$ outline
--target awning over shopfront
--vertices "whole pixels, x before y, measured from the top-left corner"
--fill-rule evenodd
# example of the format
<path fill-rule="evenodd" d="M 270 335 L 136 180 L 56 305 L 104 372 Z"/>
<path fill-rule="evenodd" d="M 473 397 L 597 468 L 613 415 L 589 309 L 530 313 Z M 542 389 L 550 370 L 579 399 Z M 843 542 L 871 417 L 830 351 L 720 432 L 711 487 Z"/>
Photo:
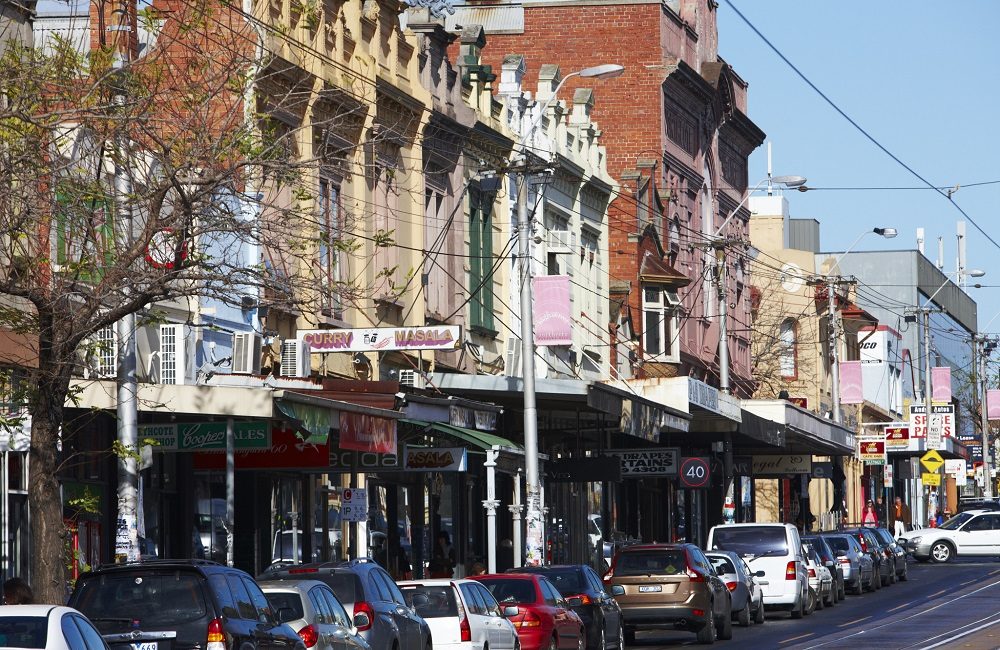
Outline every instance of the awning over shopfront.
<path fill-rule="evenodd" d="M 341 448 L 380 453 L 396 453 L 396 422 L 404 416 L 401 412 L 364 406 L 294 391 L 280 390 L 273 393 L 274 417 L 289 420 L 309 434 L 305 441 L 325 445 L 332 429 L 341 432 L 339 443 Z"/>
<path fill-rule="evenodd" d="M 477 450 L 483 451 L 493 449 L 516 455 L 524 456 L 524 451 L 522 446 L 505 438 L 487 432 L 461 427 L 439 422 L 430 422 L 403 418 L 401 423 L 423 428 L 435 433 L 454 439 Z"/>
<path fill-rule="evenodd" d="M 785 439 L 782 453 L 817 455 L 853 455 L 856 450 L 855 436 L 851 430 L 784 400 L 741 400 L 743 410 L 775 423 L 783 427 Z"/>

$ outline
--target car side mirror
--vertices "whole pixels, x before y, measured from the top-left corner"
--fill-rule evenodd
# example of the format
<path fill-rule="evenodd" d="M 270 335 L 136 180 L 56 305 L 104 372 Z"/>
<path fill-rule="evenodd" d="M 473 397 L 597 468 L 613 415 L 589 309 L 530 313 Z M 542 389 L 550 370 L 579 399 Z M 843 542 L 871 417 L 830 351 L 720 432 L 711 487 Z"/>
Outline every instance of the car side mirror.
<path fill-rule="evenodd" d="M 368 626 L 371 624 L 371 620 L 368 614 L 364 612 L 361 612 L 354 615 L 353 621 L 354 627 L 359 628 L 363 628 Z"/>
<path fill-rule="evenodd" d="M 509 605 L 503 608 L 502 612 L 504 617 L 511 617 L 519 615 L 519 609 L 517 606 Z"/>
<path fill-rule="evenodd" d="M 583 600 L 579 596 L 569 597 L 566 602 L 569 607 L 577 607 L 583 605 Z"/>
<path fill-rule="evenodd" d="M 611 596 L 620 596 L 625 595 L 625 590 L 623 586 L 619 585 L 611 585 Z"/>

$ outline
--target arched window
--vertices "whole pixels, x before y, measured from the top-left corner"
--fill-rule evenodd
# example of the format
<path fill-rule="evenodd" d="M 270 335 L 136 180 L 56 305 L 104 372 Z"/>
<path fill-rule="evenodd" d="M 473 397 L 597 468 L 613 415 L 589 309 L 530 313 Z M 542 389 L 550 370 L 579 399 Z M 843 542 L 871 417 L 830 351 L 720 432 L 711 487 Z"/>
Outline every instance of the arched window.
<path fill-rule="evenodd" d="M 795 320 L 790 318 L 783 321 L 780 326 L 779 339 L 779 350 L 780 372 L 783 379 L 797 379 L 797 324 Z"/>

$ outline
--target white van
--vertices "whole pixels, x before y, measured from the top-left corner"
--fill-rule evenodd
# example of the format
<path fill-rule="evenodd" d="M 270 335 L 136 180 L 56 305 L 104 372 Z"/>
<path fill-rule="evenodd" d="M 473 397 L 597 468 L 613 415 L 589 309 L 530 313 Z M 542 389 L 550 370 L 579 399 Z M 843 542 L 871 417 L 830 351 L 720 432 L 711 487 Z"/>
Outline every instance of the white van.
<path fill-rule="evenodd" d="M 790 610 L 792 618 L 799 618 L 808 613 L 808 573 L 799 533 L 795 525 L 774 523 L 748 523 L 715 526 L 709 531 L 707 550 L 724 550 L 736 552 L 745 559 L 752 572 L 766 580 L 763 590 L 764 604 L 768 609 Z"/>

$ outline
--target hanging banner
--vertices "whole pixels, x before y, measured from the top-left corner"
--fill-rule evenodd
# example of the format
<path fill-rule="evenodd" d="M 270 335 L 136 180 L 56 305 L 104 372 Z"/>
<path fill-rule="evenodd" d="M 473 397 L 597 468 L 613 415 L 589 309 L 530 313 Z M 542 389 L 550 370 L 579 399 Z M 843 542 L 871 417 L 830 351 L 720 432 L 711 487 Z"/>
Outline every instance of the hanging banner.
<path fill-rule="evenodd" d="M 841 404 L 860 404 L 864 402 L 862 382 L 862 365 L 860 361 L 843 361 L 839 363 L 840 371 L 840 400 Z"/>
<path fill-rule="evenodd" d="M 533 277 L 533 311 L 535 343 L 540 346 L 572 345 L 572 324 L 570 306 L 570 290 L 569 277 L 564 275 L 550 275 Z"/>
<path fill-rule="evenodd" d="M 906 449 L 909 444 L 909 427 L 885 427 L 885 444 L 887 450 L 900 449 Z"/>
<path fill-rule="evenodd" d="M 461 346 L 462 340 L 461 326 L 440 325 L 442 326 L 403 327 L 386 327 L 376 328 L 309 330 L 299 332 L 299 338 L 309 345 L 311 354 L 334 352 L 369 352 L 399 350 L 453 350 Z"/>
<path fill-rule="evenodd" d="M 345 412 L 340 412 L 340 440 L 339 445 L 341 449 L 388 454 L 396 454 L 397 448 L 397 423 L 395 419 L 387 418 L 361 413 Z"/>
<path fill-rule="evenodd" d="M 932 403 L 950 403 L 952 399 L 951 378 L 951 368 L 947 366 L 943 367 L 934 367 L 931 369 L 932 383 Z"/>
<path fill-rule="evenodd" d="M 987 407 L 988 421 L 1000 420 L 1000 390 L 996 389 L 989 389 L 987 392 Z"/>

